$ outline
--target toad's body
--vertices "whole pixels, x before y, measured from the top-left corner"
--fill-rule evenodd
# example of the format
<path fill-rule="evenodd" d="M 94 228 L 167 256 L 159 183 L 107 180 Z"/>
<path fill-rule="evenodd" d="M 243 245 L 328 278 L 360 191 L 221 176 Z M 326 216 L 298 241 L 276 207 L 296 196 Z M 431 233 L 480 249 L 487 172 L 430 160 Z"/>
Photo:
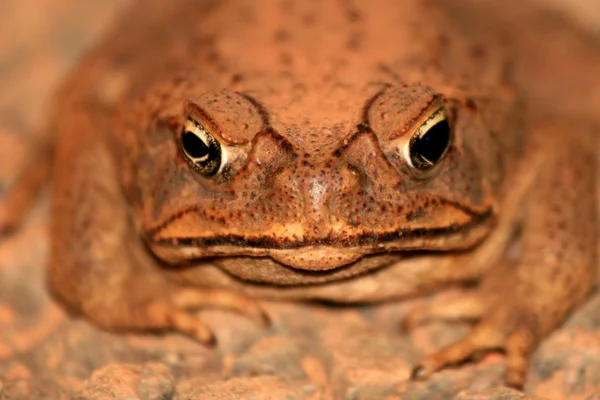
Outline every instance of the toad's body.
<path fill-rule="evenodd" d="M 202 321 L 186 310 L 204 306 L 229 307 L 261 320 L 261 310 L 245 296 L 325 299 L 343 302 L 385 300 L 434 290 L 445 284 L 484 278 L 478 289 L 451 304 L 433 305 L 408 317 L 409 326 L 429 318 L 484 317 L 467 339 L 424 360 L 419 372 L 424 376 L 479 349 L 505 347 L 509 355 L 508 381 L 522 384 L 526 358 L 538 340 L 555 327 L 573 307 L 584 300 L 592 285 L 596 227 L 594 223 L 594 152 L 588 135 L 564 122 L 530 131 L 499 46 L 473 42 L 433 3 L 421 0 L 352 2 L 222 1 L 143 2 L 85 61 L 63 92 L 54 126 L 58 135 L 52 232 L 51 286 L 61 299 L 99 325 L 111 329 L 176 329 L 205 341 L 213 337 Z M 520 261 L 509 267 L 502 257 L 518 229 L 522 239 Z M 415 142 L 425 136 L 440 151 L 424 163 Z M 511 299 L 496 300 L 510 290 Z"/>

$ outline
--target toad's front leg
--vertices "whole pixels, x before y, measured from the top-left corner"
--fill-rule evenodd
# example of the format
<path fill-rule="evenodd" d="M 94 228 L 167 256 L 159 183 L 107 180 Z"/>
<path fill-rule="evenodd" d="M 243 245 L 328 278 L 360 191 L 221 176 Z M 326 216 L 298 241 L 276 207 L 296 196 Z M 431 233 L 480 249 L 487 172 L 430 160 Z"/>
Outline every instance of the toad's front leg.
<path fill-rule="evenodd" d="M 486 277 L 477 290 L 449 303 L 428 305 L 410 315 L 408 325 L 432 319 L 457 319 L 461 317 L 480 320 L 465 339 L 424 358 L 412 373 L 415 378 L 424 378 L 447 365 L 461 362 L 477 353 L 494 349 L 503 349 L 507 355 L 506 383 L 518 387 L 523 386 L 529 358 L 538 343 L 561 323 L 571 310 L 585 300 L 596 281 L 595 273 L 597 254 L 596 186 L 597 150 L 596 140 L 590 132 L 570 124 L 557 124 L 537 131 L 533 142 L 542 158 L 537 176 L 522 203 L 524 218 L 522 222 L 522 251 L 520 261 L 512 266 L 502 263 Z M 536 165 L 532 156 L 531 165 Z"/>
<path fill-rule="evenodd" d="M 113 330 L 172 330 L 181 332 L 208 344 L 214 342 L 213 334 L 200 318 L 192 313 L 192 309 L 211 307 L 231 309 L 247 316 L 263 325 L 268 324 L 268 319 L 259 306 L 249 298 L 228 291 L 184 287 L 168 281 L 162 273 L 156 260 L 149 254 L 135 230 L 118 182 L 115 167 L 104 144 L 98 136 L 92 134 L 94 126 L 85 122 L 90 119 L 82 114 L 72 132 L 61 132 L 69 136 L 61 141 L 57 150 L 56 180 L 54 188 L 51 233 L 52 248 L 49 281 L 53 292 L 72 308 L 84 315 L 98 326 Z"/>

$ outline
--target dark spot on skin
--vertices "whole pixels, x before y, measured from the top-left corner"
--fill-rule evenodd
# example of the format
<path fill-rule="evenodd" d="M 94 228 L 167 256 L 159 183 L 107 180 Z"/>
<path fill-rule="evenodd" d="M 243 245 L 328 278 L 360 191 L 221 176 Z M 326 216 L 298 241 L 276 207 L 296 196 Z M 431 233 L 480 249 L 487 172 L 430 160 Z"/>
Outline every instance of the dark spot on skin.
<path fill-rule="evenodd" d="M 283 43 L 288 42 L 291 38 L 291 33 L 288 31 L 284 29 L 279 29 L 279 30 L 275 32 L 274 38 L 276 42 Z"/>
<path fill-rule="evenodd" d="M 186 81 L 187 80 L 185 76 L 181 75 L 178 75 L 173 78 L 172 82 L 177 86 L 182 83 Z"/>
<path fill-rule="evenodd" d="M 316 18 L 315 14 L 307 14 L 302 17 L 302 21 L 304 25 L 309 26 L 313 26 L 316 22 Z"/>
<path fill-rule="evenodd" d="M 470 49 L 470 53 L 471 57 L 478 59 L 480 59 L 486 56 L 486 52 L 485 48 L 482 45 L 478 44 L 474 44 Z"/>
<path fill-rule="evenodd" d="M 238 74 L 234 74 L 231 79 L 231 84 L 234 85 L 235 85 L 243 81 L 244 80 L 244 76 L 242 74 L 236 73 Z"/>
<path fill-rule="evenodd" d="M 360 50 L 362 43 L 362 34 L 359 32 L 353 32 L 349 37 L 346 45 L 349 51 L 357 52 Z"/>
<path fill-rule="evenodd" d="M 282 52 L 279 57 L 281 64 L 285 66 L 291 66 L 293 62 L 292 58 L 290 54 L 286 52 Z"/>
<path fill-rule="evenodd" d="M 350 9 L 347 14 L 348 20 L 352 23 L 357 23 L 361 21 L 362 20 L 362 16 L 360 12 L 358 10 L 354 9 Z"/>
<path fill-rule="evenodd" d="M 473 112 L 476 112 L 477 110 L 477 105 L 475 101 L 471 98 L 467 98 L 465 102 L 467 109 Z"/>
<path fill-rule="evenodd" d="M 219 54 L 215 51 L 211 51 L 206 54 L 206 56 L 205 61 L 209 64 L 216 64 L 220 58 Z"/>

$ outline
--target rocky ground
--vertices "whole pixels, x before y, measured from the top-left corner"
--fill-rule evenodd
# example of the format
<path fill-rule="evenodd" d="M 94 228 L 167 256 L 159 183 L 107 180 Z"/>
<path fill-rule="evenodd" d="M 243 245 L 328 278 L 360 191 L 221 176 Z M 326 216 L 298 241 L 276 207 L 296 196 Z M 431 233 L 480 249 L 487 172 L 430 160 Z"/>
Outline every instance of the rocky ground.
<path fill-rule="evenodd" d="M 207 311 L 202 314 L 214 329 L 219 341 L 217 349 L 207 349 L 179 335 L 117 335 L 101 331 L 80 320 L 70 317 L 49 298 L 44 286 L 43 273 L 47 250 L 46 206 L 43 199 L 19 233 L 0 240 L 0 399 L 381 399 L 555 399 L 600 400 L 600 295 L 596 295 L 561 328 L 542 344 L 534 357 L 525 395 L 499 386 L 504 367 L 502 354 L 490 354 L 479 363 L 441 372 L 425 383 L 407 381 L 411 365 L 423 354 L 459 338 L 467 332 L 468 325 L 438 323 L 420 328 L 409 335 L 402 334 L 397 327 L 406 311 L 421 300 L 372 307 L 352 308 L 281 303 L 270 303 L 265 305 L 275 324 L 269 330 L 261 330 L 242 318 L 225 312 Z M 111 17 L 127 0 L 21 0 L 0 2 L 0 182 L 8 182 L 18 167 L 20 156 L 27 148 L 29 134 L 42 126 L 49 96 L 58 81 L 74 63 L 77 57 L 105 27 Z M 599 32 L 600 21 L 594 19 L 594 13 L 583 8 L 569 8 L 568 12 Z M 570 6 L 593 7 L 593 1 L 579 0 Z"/>

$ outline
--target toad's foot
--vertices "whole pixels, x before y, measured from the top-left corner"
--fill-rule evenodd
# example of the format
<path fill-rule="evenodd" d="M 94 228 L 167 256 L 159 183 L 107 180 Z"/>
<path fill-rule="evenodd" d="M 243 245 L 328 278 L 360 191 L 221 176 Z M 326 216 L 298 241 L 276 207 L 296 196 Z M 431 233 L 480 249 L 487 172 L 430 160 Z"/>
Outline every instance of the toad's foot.
<path fill-rule="evenodd" d="M 208 346 L 216 345 L 216 339 L 212 331 L 203 320 L 193 312 L 199 309 L 214 308 L 231 310 L 248 318 L 262 327 L 269 327 L 270 319 L 256 301 L 243 295 L 219 289 L 205 289 L 173 286 L 151 291 L 155 293 L 151 300 L 145 300 L 139 297 L 139 292 L 120 292 L 114 304 L 103 301 L 96 304 L 90 303 L 82 310 L 97 326 L 110 330 L 134 330 L 173 331 L 182 333 Z"/>
<path fill-rule="evenodd" d="M 470 360 L 475 360 L 487 352 L 501 350 L 506 354 L 505 382 L 509 386 L 520 389 L 524 386 L 530 357 L 538 344 L 561 322 L 573 303 L 574 298 L 567 298 L 560 296 L 544 296 L 537 291 L 543 288 L 537 287 L 529 291 L 516 288 L 508 282 L 515 280 L 505 276 L 498 285 L 498 275 L 493 274 L 485 280 L 480 288 L 464 294 L 449 301 L 440 299 L 412 310 L 405 319 L 403 326 L 408 331 L 423 323 L 438 320 L 454 321 L 463 320 L 477 321 L 469 334 L 465 338 L 421 359 L 412 370 L 411 378 L 418 380 L 425 379 L 443 368 Z"/>
<path fill-rule="evenodd" d="M 538 326 L 537 318 L 543 318 L 542 310 L 533 310 L 518 305 L 519 301 L 515 299 L 511 301 L 505 299 L 503 303 L 490 307 L 493 311 L 485 314 L 487 300 L 473 293 L 469 293 L 464 296 L 451 301 L 439 302 L 434 302 L 421 308 L 415 309 L 407 318 L 404 325 L 408 330 L 421 322 L 437 319 L 452 320 L 467 319 L 471 320 L 481 318 L 466 338 L 425 357 L 417 363 L 412 372 L 412 379 L 424 379 L 447 366 L 457 364 L 475 357 L 485 352 L 496 350 L 504 350 L 507 357 L 507 369 L 505 375 L 505 380 L 508 385 L 517 388 L 522 388 L 525 382 L 528 360 L 532 352 L 542 336 Z"/>
<path fill-rule="evenodd" d="M 172 330 L 182 333 L 196 339 L 202 343 L 211 346 L 216 344 L 216 340 L 210 328 L 198 317 L 189 311 L 202 308 L 215 308 L 232 310 L 248 318 L 262 327 L 269 327 L 270 319 L 256 301 L 242 295 L 224 290 L 212 289 L 201 289 L 185 288 L 177 291 L 171 295 L 169 299 L 155 300 L 149 305 L 147 323 L 157 325 L 158 329 Z"/>

